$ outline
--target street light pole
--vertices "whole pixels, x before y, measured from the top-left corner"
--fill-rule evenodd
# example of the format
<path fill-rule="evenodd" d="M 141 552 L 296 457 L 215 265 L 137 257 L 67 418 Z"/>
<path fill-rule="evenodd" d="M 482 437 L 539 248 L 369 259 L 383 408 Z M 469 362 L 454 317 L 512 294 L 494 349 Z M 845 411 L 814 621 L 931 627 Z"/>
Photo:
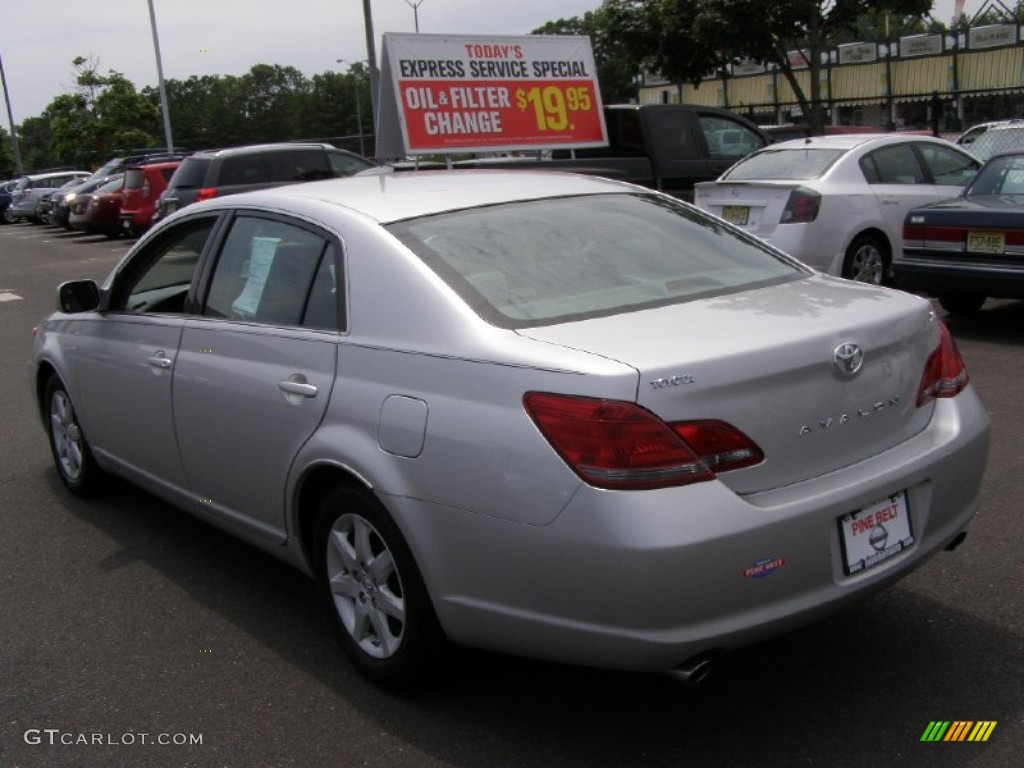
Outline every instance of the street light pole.
<path fill-rule="evenodd" d="M 167 100 L 157 28 L 154 5 L 154 0 L 148 0 L 150 18 L 157 70 L 160 99 L 166 145 L 169 154 L 174 154 L 174 147 L 172 138 L 170 118 Z"/>
<path fill-rule="evenodd" d="M 377 131 L 379 87 L 379 73 L 377 68 L 374 36 L 370 0 L 363 0 L 364 21 L 367 51 L 367 60 L 369 68 L 372 121 L 375 136 Z"/>
<path fill-rule="evenodd" d="M 23 174 L 23 169 L 13 116 L 5 74 L 2 62 L 2 57 L 0 57 L 0 82 L 2 85 L 11 135 L 12 147 L 15 163 L 15 170 L 19 176 Z"/>
<path fill-rule="evenodd" d="M 415 33 L 419 34 L 418 15 L 418 7 L 426 0 L 404 0 L 414 11 L 414 25 Z"/>

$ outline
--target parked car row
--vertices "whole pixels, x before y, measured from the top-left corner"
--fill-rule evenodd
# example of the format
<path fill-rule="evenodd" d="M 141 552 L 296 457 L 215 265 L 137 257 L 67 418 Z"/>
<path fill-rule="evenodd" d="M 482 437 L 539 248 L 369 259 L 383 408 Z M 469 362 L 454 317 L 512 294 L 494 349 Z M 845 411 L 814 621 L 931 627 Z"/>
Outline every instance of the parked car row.
<path fill-rule="evenodd" d="M 3 211 L 5 220 L 11 222 L 23 219 L 36 223 L 45 223 L 113 237 L 123 234 L 136 236 L 147 230 L 155 221 L 189 204 L 246 191 L 302 182 L 350 175 L 374 167 L 370 161 L 356 154 L 321 143 L 291 143 L 248 146 L 197 152 L 188 156 L 176 154 L 142 154 L 114 159 L 93 173 L 75 171 L 28 176 L 12 183 L 11 202 Z"/>

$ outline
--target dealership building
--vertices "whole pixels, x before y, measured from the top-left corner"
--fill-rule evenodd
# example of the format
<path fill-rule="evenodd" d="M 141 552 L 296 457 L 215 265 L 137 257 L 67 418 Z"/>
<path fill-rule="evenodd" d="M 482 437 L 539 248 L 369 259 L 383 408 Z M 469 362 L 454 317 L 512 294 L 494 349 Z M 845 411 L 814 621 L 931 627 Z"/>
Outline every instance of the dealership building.
<path fill-rule="evenodd" d="M 1024 116 L 1024 47 L 1020 22 L 975 27 L 958 31 L 910 36 L 889 42 L 858 42 L 838 46 L 822 54 L 821 92 L 830 124 L 874 126 L 885 129 L 926 129 L 935 121 L 941 132 L 951 133 L 985 120 Z M 745 115 L 762 124 L 802 123 L 803 116 L 791 85 L 776 66 L 742 61 L 707 77 L 699 85 L 671 83 L 647 73 L 639 84 L 640 103 L 678 103 L 727 108 Z M 810 80 L 806 52 L 793 51 L 787 56 L 805 96 L 810 99 Z"/>

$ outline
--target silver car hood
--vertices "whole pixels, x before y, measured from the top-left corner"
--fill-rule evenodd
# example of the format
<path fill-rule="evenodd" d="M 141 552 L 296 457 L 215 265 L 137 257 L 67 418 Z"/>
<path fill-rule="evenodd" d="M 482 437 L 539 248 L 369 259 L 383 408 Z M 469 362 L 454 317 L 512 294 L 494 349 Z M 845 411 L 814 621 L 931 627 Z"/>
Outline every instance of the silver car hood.
<path fill-rule="evenodd" d="M 665 420 L 722 419 L 743 431 L 763 449 L 766 461 L 757 466 L 721 474 L 720 478 L 736 492 L 751 493 L 805 480 L 873 456 L 910 438 L 926 427 L 932 408 L 916 408 L 916 396 L 926 360 L 938 343 L 937 322 L 928 301 L 904 293 L 823 276 L 816 276 L 782 285 L 644 311 L 520 331 L 524 336 L 620 361 L 640 372 L 636 401 Z M 863 351 L 863 366 L 854 375 L 844 374 L 835 359 L 840 346 L 854 344 Z"/>

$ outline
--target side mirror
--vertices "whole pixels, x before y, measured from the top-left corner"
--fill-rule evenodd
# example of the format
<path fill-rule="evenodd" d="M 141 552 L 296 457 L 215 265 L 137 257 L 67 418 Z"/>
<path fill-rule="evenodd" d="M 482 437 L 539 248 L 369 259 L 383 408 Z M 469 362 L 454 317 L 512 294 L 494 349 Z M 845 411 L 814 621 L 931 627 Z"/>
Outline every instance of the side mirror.
<path fill-rule="evenodd" d="M 98 308 L 100 300 L 100 291 L 94 280 L 78 280 L 62 283 L 58 289 L 58 310 L 67 313 L 78 313 L 92 311 Z"/>

